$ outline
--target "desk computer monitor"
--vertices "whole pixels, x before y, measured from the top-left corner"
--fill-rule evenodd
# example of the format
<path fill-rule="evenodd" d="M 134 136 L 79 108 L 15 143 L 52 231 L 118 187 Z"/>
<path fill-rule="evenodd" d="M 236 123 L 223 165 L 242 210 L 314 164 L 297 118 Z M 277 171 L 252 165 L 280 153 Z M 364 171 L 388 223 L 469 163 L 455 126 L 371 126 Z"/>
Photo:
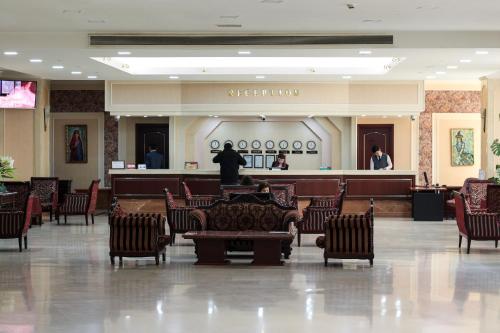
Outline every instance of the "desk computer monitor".
<path fill-rule="evenodd" d="M 424 177 L 425 185 L 427 187 L 429 187 L 430 184 L 429 183 L 428 177 L 426 172 L 423 173 Z"/>

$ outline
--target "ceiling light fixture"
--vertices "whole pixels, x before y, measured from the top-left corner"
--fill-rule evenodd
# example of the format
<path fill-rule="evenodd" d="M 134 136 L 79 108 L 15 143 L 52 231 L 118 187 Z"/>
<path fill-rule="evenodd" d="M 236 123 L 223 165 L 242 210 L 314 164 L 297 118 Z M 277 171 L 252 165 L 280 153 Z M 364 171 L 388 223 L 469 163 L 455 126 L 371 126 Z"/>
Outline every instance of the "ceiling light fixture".
<path fill-rule="evenodd" d="M 306 116 L 309 118 L 313 118 L 315 116 L 311 114 L 311 115 Z"/>
<path fill-rule="evenodd" d="M 18 52 L 16 51 L 7 51 L 3 52 L 4 55 L 9 56 L 13 56 L 18 55 Z"/>
<path fill-rule="evenodd" d="M 219 118 L 219 116 L 217 115 L 212 116 L 215 118 Z"/>
<path fill-rule="evenodd" d="M 257 74 L 256 79 L 265 79 L 265 76 L 263 75 L 258 75 Z"/>
<path fill-rule="evenodd" d="M 469 59 L 462 59 L 461 58 L 460 63 L 470 63 L 473 62 Z"/>
<path fill-rule="evenodd" d="M 483 50 L 478 50 L 474 53 L 477 55 L 488 55 L 489 53 L 489 51 Z"/>
<path fill-rule="evenodd" d="M 54 65 L 53 64 L 52 69 L 64 69 L 64 66 L 60 65 Z"/>
<path fill-rule="evenodd" d="M 89 79 L 97 79 L 97 76 L 93 75 L 90 75 L 86 77 Z"/>
<path fill-rule="evenodd" d="M 447 73 L 443 71 L 438 71 L 434 73 L 437 75 L 444 75 Z"/>
<path fill-rule="evenodd" d="M 129 51 L 118 51 L 117 54 L 120 55 L 129 55 L 132 53 Z"/>
<path fill-rule="evenodd" d="M 458 66 L 454 65 L 451 65 L 447 66 L 447 69 L 458 69 Z"/>
<path fill-rule="evenodd" d="M 32 63 L 42 63 L 43 62 L 42 59 L 30 59 L 29 61 Z"/>
<path fill-rule="evenodd" d="M 343 78 L 341 79 L 350 79 L 353 77 L 349 75 L 345 75 L 341 77 Z"/>
<path fill-rule="evenodd" d="M 179 76 L 172 75 L 168 77 L 170 78 L 168 79 L 174 79 L 172 80 L 179 79 Z"/>
<path fill-rule="evenodd" d="M 360 50 L 359 53 L 361 55 L 368 55 L 372 54 L 372 51 L 368 50 Z"/>
<path fill-rule="evenodd" d="M 71 74 L 74 75 L 80 75 L 83 73 L 80 71 L 72 71 Z"/>
<path fill-rule="evenodd" d="M 241 50 L 243 51 L 238 51 L 238 54 L 241 55 L 250 55 L 251 53 L 251 51 Z"/>

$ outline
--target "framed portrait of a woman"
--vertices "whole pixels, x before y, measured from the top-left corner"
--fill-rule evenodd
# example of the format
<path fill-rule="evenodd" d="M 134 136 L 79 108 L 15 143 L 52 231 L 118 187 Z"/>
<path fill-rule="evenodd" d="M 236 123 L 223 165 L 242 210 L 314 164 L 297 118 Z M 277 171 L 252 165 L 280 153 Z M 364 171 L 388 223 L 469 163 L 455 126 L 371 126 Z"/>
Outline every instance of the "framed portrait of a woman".
<path fill-rule="evenodd" d="M 65 125 L 65 136 L 66 158 L 66 163 L 87 163 L 87 125 Z"/>

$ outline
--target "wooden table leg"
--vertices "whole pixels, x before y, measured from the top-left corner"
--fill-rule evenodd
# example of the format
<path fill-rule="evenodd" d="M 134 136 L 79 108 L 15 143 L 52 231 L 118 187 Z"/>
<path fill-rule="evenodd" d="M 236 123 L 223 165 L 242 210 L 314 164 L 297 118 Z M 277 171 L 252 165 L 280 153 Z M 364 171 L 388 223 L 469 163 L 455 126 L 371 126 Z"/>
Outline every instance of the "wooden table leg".
<path fill-rule="evenodd" d="M 253 241 L 254 260 L 252 263 L 254 265 L 281 265 L 284 263 L 281 259 L 281 240 L 258 239 Z"/>
<path fill-rule="evenodd" d="M 225 257 L 225 252 L 226 250 L 225 245 L 225 241 L 222 239 L 196 239 L 197 254 L 198 260 L 196 264 L 199 265 L 220 265 L 227 264 L 229 261 Z"/>

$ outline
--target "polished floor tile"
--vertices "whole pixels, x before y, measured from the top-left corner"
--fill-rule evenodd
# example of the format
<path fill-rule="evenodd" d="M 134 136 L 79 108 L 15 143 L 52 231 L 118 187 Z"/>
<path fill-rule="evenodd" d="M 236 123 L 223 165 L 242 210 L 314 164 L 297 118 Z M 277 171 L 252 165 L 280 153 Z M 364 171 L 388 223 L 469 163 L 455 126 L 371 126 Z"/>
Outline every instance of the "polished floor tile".
<path fill-rule="evenodd" d="M 375 219 L 375 261 L 372 269 L 366 261 L 349 260 L 342 262 L 333 260 L 327 268 L 323 267 L 322 251 L 314 246 L 315 236 L 306 236 L 301 249 L 295 246 L 290 260 L 282 267 L 252 267 L 242 260 L 229 266 L 211 267 L 194 266 L 195 258 L 192 244 L 179 238 L 179 244 L 167 249 L 167 262 L 157 267 L 152 260 L 125 259 L 123 267 L 110 265 L 108 255 L 108 228 L 105 217 L 98 217 L 94 226 L 83 226 L 81 217 L 70 218 L 68 226 L 45 223 L 42 227 L 34 226 L 29 232 L 30 250 L 17 253 L 17 240 L 0 240 L 0 332 L 17 333 L 46 332 L 109 332 L 331 332 L 500 332 L 500 249 L 494 249 L 494 242 L 473 242 L 471 255 L 458 251 L 457 229 L 454 223 L 420 223 L 397 219 Z"/>

